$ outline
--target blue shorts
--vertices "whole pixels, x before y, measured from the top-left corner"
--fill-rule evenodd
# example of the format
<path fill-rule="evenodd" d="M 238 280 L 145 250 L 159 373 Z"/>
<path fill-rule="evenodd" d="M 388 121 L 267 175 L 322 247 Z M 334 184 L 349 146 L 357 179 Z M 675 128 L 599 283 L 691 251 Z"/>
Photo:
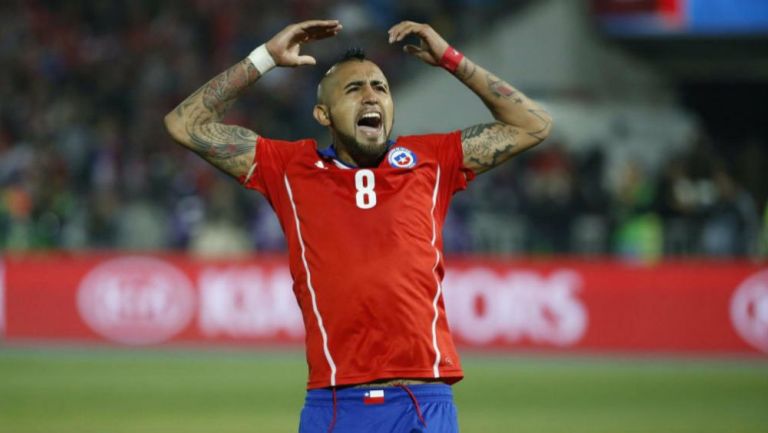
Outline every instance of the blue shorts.
<path fill-rule="evenodd" d="M 457 415 L 450 386 L 443 384 L 420 384 L 401 387 L 361 388 L 346 388 L 335 390 L 335 404 L 333 391 L 326 389 L 308 390 L 300 420 L 299 433 L 362 433 L 458 433 Z"/>

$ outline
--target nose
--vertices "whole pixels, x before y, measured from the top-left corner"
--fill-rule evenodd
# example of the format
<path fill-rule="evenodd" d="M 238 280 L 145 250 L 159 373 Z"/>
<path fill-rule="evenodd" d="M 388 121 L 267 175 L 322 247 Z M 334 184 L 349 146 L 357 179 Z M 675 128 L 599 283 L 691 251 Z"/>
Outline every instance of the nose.
<path fill-rule="evenodd" d="M 364 86 L 362 97 L 363 104 L 378 104 L 378 96 L 376 93 L 374 88 L 369 84 Z"/>

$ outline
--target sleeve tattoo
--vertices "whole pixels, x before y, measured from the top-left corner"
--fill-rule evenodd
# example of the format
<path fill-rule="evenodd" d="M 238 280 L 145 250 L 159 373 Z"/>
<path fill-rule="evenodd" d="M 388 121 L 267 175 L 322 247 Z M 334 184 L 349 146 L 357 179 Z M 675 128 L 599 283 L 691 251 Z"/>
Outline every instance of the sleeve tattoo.
<path fill-rule="evenodd" d="M 542 141 L 547 137 L 551 124 L 551 118 L 548 113 L 509 84 L 489 72 L 483 71 L 482 85 L 476 80 L 475 84 L 479 87 L 474 90 L 494 114 L 497 122 L 475 125 L 463 130 L 461 138 L 465 165 L 477 173 L 482 173 L 506 161 L 516 154 Z M 466 63 L 463 68 L 459 68 L 458 73 L 461 77 L 472 77 L 475 72 L 473 65 Z"/>
<path fill-rule="evenodd" d="M 499 122 L 475 125 L 463 130 L 461 137 L 465 163 L 471 169 L 477 173 L 482 173 L 502 163 L 511 157 L 518 145 L 517 137 L 519 130 Z"/>
<path fill-rule="evenodd" d="M 259 74 L 251 62 L 245 59 L 211 80 L 191 95 L 176 108 L 175 113 L 178 118 L 183 119 L 184 128 L 189 138 L 186 146 L 219 168 L 230 174 L 242 173 L 248 170 L 251 160 L 242 157 L 253 150 L 258 136 L 255 132 L 242 127 L 220 123 L 225 114 L 243 90 L 252 82 L 259 78 Z"/>
<path fill-rule="evenodd" d="M 487 74 L 486 78 L 488 83 L 488 86 L 492 93 L 498 98 L 510 99 L 516 104 L 522 104 L 523 100 L 520 93 L 512 88 L 510 85 L 492 74 Z"/>

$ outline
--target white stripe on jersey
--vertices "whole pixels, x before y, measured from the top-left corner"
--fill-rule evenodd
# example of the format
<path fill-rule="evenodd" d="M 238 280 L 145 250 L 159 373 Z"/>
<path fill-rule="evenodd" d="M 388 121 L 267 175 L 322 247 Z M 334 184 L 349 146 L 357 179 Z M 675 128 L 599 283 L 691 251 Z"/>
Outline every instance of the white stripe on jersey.
<path fill-rule="evenodd" d="M 353 168 L 341 162 L 334 158 L 333 160 L 332 158 L 333 163 L 339 168 L 348 170 L 352 168 Z"/>
<path fill-rule="evenodd" d="M 326 359 L 331 369 L 330 386 L 336 386 L 336 366 L 330 353 L 328 343 L 328 337 L 324 327 L 322 318 L 318 308 L 316 296 L 311 280 L 310 270 L 306 258 L 305 247 L 301 233 L 297 210 L 293 197 L 291 188 L 286 174 L 284 180 L 290 202 L 292 206 L 294 219 L 296 225 L 297 235 L 301 249 L 301 256 L 307 277 L 307 284 L 311 297 L 313 310 L 320 329 L 323 341 L 323 348 Z"/>
<path fill-rule="evenodd" d="M 435 361 L 433 366 L 434 378 L 440 378 L 439 367 L 439 363 L 441 358 L 441 354 L 437 343 L 436 328 L 439 313 L 438 306 L 438 301 L 441 295 L 442 287 L 436 272 L 437 267 L 440 261 L 440 252 L 436 245 L 436 237 L 437 233 L 435 211 L 440 178 L 440 168 L 438 164 L 436 174 L 436 178 L 434 190 L 432 198 L 432 209 L 431 213 L 432 221 L 432 229 L 433 235 L 431 245 L 435 249 L 436 261 L 433 267 L 432 272 L 435 279 L 436 287 L 436 293 L 433 302 L 434 316 L 431 330 L 433 347 L 435 351 Z"/>
<path fill-rule="evenodd" d="M 243 184 L 247 184 L 253 175 L 255 171 L 257 164 L 255 161 L 251 166 L 243 182 Z"/>

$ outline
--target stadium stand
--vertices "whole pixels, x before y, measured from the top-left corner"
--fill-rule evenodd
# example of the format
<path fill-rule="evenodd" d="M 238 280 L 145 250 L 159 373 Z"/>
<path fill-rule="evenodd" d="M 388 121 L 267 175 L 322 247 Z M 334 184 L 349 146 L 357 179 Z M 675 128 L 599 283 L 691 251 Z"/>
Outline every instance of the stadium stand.
<path fill-rule="evenodd" d="M 467 44 L 481 35 L 474 29 L 526 10 L 529 1 L 466 0 L 415 2 L 319 2 L 304 0 L 262 3 L 257 9 L 241 1 L 218 2 L 199 0 L 191 3 L 138 1 L 102 2 L 8 2 L 0 6 L 0 139 L 0 248 L 6 251 L 66 249 L 186 250 L 202 255 L 284 251 L 281 232 L 265 201 L 211 170 L 204 162 L 171 143 L 160 123 L 164 113 L 207 78 L 242 56 L 286 23 L 329 13 L 345 22 L 344 38 L 314 47 L 321 64 L 329 62 L 349 45 L 363 45 L 374 60 L 384 64 L 395 88 L 413 81 L 416 69 L 380 37 L 390 23 L 406 18 L 427 20 L 458 44 Z M 767 192 L 763 177 L 768 161 L 764 136 L 736 145 L 714 141 L 700 125 L 674 155 L 653 165 L 613 163 L 608 142 L 577 149 L 565 133 L 485 177 L 468 193 L 459 195 L 446 224 L 445 246 L 452 254 L 472 252 L 601 255 L 613 253 L 629 257 L 692 256 L 754 256 L 758 254 Z M 236 107 L 229 120 L 249 125 L 265 135 L 290 139 L 324 134 L 309 115 L 320 67 L 274 73 L 257 86 Z M 618 119 L 610 128 L 618 137 L 633 129 Z M 739 151 L 724 158 L 723 149 L 729 147 Z"/>

